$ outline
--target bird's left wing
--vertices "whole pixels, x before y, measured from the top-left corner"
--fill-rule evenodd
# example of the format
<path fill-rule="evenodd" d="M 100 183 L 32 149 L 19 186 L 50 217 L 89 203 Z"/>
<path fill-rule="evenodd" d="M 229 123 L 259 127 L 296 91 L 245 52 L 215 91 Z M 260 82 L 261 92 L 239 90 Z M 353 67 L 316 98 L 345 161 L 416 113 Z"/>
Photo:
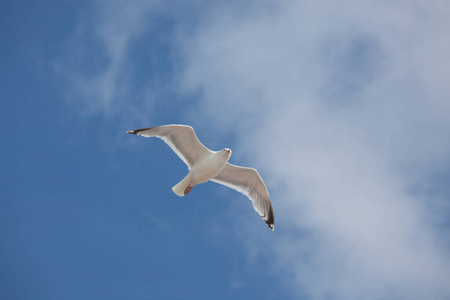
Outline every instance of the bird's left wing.
<path fill-rule="evenodd" d="M 270 229 L 274 230 L 274 214 L 267 188 L 256 169 L 242 167 L 227 163 L 220 174 L 210 180 L 212 181 L 227 186 L 240 192 L 247 196 L 252 202 L 254 208 L 265 221 Z"/>
<path fill-rule="evenodd" d="M 146 137 L 158 137 L 168 144 L 172 149 L 183 161 L 187 165 L 189 169 L 203 158 L 213 153 L 199 141 L 192 127 L 185 125 L 166 125 L 162 126 L 146 128 L 129 131 L 126 133 L 133 134 L 137 134 Z"/>

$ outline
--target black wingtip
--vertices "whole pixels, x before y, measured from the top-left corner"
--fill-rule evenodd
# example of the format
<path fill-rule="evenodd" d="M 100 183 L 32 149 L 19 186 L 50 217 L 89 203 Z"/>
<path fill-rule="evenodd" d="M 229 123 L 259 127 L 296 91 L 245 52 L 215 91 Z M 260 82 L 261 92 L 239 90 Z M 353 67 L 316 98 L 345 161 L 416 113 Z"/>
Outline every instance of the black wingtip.
<path fill-rule="evenodd" d="M 269 228 L 273 231 L 274 231 L 274 226 L 275 228 L 274 221 L 274 215 L 272 207 L 270 207 L 269 216 L 267 220 L 265 221 Z"/>
<path fill-rule="evenodd" d="M 138 129 L 136 130 L 126 131 L 126 133 L 131 134 L 135 134 L 133 135 L 140 133 L 140 132 L 148 130 L 153 128 L 155 127 L 149 127 L 147 128 Z"/>

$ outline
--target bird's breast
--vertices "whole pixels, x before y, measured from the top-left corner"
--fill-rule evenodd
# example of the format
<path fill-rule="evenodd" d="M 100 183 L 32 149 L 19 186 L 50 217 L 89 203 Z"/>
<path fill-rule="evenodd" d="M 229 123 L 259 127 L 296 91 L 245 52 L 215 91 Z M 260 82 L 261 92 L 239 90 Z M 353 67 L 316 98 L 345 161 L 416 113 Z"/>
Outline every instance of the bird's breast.
<path fill-rule="evenodd" d="M 217 176 L 222 170 L 225 166 L 228 161 L 228 157 L 221 155 L 213 155 L 204 159 L 191 169 L 192 175 L 198 183 L 202 183 L 207 181 Z"/>

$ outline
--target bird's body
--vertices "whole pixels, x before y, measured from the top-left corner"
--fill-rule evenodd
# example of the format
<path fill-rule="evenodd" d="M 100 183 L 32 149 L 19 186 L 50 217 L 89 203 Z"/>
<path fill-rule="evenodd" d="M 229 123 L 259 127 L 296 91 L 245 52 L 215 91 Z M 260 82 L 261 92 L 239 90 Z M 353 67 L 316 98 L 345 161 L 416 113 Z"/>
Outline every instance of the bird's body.
<path fill-rule="evenodd" d="M 190 191 L 195 185 L 207 182 L 218 175 L 222 170 L 225 166 L 230 158 L 231 152 L 221 151 L 214 151 L 211 155 L 204 158 L 191 168 L 187 176 L 178 184 L 171 189 L 179 196 L 183 196 L 189 193 Z"/>
<path fill-rule="evenodd" d="M 185 178 L 175 185 L 172 189 L 174 193 L 181 197 L 189 193 L 195 185 L 210 181 L 219 183 L 234 189 L 246 195 L 253 203 L 254 208 L 266 222 L 269 227 L 274 231 L 274 218 L 273 211 L 269 195 L 266 187 L 259 174 L 255 169 L 236 166 L 228 163 L 232 151 L 228 148 L 218 151 L 212 151 L 207 148 L 198 140 L 192 127 L 184 125 L 166 125 L 129 131 L 127 133 L 141 135 L 145 137 L 158 137 L 164 140 L 185 163 L 188 167 L 189 171 Z"/>

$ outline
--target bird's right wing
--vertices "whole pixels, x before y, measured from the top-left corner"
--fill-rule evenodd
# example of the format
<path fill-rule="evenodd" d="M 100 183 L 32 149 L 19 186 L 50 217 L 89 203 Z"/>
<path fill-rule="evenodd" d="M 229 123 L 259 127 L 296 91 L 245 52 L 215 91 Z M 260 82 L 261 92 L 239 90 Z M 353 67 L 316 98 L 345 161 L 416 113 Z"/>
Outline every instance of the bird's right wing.
<path fill-rule="evenodd" d="M 267 188 L 256 169 L 242 167 L 227 163 L 221 173 L 211 180 L 212 181 L 227 186 L 240 192 L 247 196 L 252 202 L 254 208 L 265 221 L 268 226 L 274 231 L 274 214 Z"/>
<path fill-rule="evenodd" d="M 162 126 L 146 128 L 129 131 L 126 133 L 140 135 L 146 137 L 158 137 L 168 144 L 172 149 L 183 161 L 187 165 L 189 169 L 197 163 L 201 159 L 213 153 L 199 141 L 192 127 L 185 125 L 166 125 Z"/>

